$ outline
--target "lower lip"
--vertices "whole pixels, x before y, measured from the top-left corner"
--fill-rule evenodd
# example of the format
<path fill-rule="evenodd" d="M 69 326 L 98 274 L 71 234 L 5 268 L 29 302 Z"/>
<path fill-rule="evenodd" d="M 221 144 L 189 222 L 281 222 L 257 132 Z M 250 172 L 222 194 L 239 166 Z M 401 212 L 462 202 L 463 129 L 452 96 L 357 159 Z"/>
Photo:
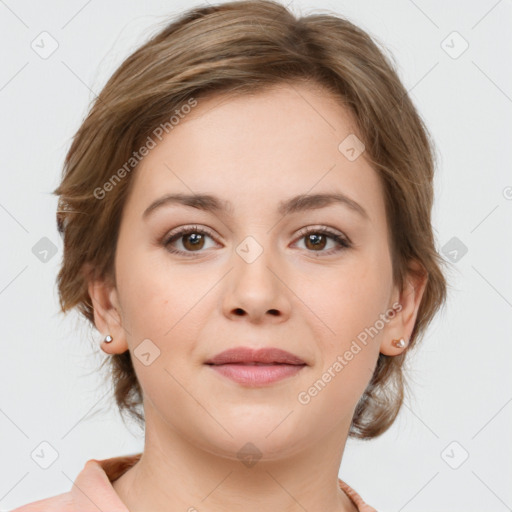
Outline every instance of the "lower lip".
<path fill-rule="evenodd" d="M 306 365 L 292 365 L 284 364 L 262 365 L 246 365 L 238 363 L 236 364 L 210 365 L 214 370 L 223 375 L 240 384 L 254 387 L 269 384 L 297 374 Z"/>

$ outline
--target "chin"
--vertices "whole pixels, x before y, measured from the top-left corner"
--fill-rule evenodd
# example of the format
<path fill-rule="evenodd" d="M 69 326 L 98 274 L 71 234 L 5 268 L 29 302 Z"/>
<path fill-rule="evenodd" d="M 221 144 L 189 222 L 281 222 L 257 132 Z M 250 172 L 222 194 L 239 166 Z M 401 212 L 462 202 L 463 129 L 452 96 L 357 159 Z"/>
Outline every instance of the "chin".
<path fill-rule="evenodd" d="M 212 438 L 212 430 L 208 430 L 208 435 L 201 436 L 201 442 L 193 443 L 210 453 L 230 459 L 241 460 L 245 457 L 263 460 L 275 460 L 284 458 L 292 455 L 305 447 L 304 441 L 307 437 L 307 432 L 300 429 L 290 417 L 286 418 L 287 414 L 281 414 L 258 421 L 253 418 L 233 420 L 229 421 L 216 417 L 220 424 L 229 432 L 231 436 L 221 427 L 215 430 L 216 435 Z"/>

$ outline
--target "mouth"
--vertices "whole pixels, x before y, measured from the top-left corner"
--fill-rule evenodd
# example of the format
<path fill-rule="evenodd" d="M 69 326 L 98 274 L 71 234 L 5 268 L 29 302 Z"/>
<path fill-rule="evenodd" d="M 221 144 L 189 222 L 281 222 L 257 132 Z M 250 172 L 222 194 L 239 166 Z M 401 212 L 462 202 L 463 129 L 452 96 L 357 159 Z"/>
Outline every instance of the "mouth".
<path fill-rule="evenodd" d="M 253 349 L 249 347 L 238 347 L 226 350 L 207 360 L 205 364 L 217 365 L 241 363 L 248 365 L 253 364 L 276 364 L 303 365 L 307 363 L 295 354 L 273 347 L 267 348 Z"/>
<path fill-rule="evenodd" d="M 211 367 L 215 372 L 244 386 L 253 387 L 265 386 L 297 374 L 307 365 L 302 359 L 295 355 L 277 348 L 271 348 L 253 349 L 245 347 L 239 347 L 233 349 L 229 349 L 206 361 L 205 364 Z"/>

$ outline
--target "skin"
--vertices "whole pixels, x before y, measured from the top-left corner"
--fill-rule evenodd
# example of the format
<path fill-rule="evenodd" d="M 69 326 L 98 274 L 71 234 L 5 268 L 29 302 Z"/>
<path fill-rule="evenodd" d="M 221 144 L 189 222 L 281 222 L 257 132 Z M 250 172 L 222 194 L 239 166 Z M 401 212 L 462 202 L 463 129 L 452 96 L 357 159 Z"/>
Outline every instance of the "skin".
<path fill-rule="evenodd" d="M 411 336 L 426 280 L 409 278 L 401 294 L 393 282 L 383 193 L 378 176 L 362 155 L 350 162 L 337 147 L 349 134 L 358 134 L 354 119 L 342 104 L 323 90 L 302 82 L 239 97 L 217 96 L 202 100 L 144 159 L 132 177 L 135 181 L 123 211 L 115 262 L 117 288 L 106 280 L 91 281 L 89 285 L 98 331 L 111 334 L 114 341 L 101 347 L 109 354 L 130 352 L 143 393 L 146 423 L 145 444 L 141 460 L 112 484 L 131 512 L 182 510 L 219 511 L 353 511 L 357 509 L 338 485 L 338 473 L 354 409 L 372 375 L 380 352 L 394 357 L 406 349 L 394 348 L 390 341 Z M 204 364 L 205 360 L 230 347 L 278 347 L 300 356 L 307 364 L 298 374 L 265 387 L 249 388 L 227 379 Z M 371 326 L 398 301 L 402 308 L 384 326 L 324 388 L 305 405 L 298 402 L 298 393 L 308 390 L 366 328 Z M 277 213 L 278 203 L 293 196 L 335 191 L 344 193 L 365 208 L 368 219 L 339 203 L 283 216 Z M 164 193 L 207 193 L 232 202 L 232 212 L 210 212 L 175 204 L 157 209 L 144 220 L 143 211 Z M 176 239 L 171 247 L 188 252 L 184 255 L 173 254 L 164 246 L 165 236 L 180 226 L 203 227 L 213 234 L 194 246 L 190 235 Z M 351 240 L 352 246 L 335 252 L 338 243 L 328 237 L 310 241 L 300 229 L 327 226 Z M 235 251 L 246 237 L 252 235 L 264 252 L 250 264 Z M 133 353 L 146 338 L 161 352 L 147 367 Z M 248 441 L 258 448 L 261 458 L 249 468 L 236 455 Z"/>

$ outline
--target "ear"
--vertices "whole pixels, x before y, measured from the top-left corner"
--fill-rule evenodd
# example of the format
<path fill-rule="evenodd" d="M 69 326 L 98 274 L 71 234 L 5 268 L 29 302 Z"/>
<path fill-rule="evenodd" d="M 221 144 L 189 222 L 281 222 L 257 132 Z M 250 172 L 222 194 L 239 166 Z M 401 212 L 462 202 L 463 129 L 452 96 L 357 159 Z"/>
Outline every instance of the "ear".
<path fill-rule="evenodd" d="M 105 336 L 108 334 L 112 336 L 113 340 L 111 343 L 102 343 L 102 350 L 107 353 L 112 354 L 120 354 L 128 350 L 128 346 L 126 338 L 126 332 L 123 326 L 120 304 L 117 290 L 111 279 L 107 278 L 95 278 L 88 278 L 88 291 L 92 302 L 94 313 L 94 322 L 97 329 Z"/>
<path fill-rule="evenodd" d="M 419 308 L 426 286 L 428 279 L 428 274 L 425 268 L 417 261 L 412 261 L 409 266 L 410 270 L 406 277 L 402 292 L 395 288 L 393 296 L 393 300 L 389 310 L 394 309 L 395 313 L 392 319 L 389 320 L 385 330 L 385 335 L 380 347 L 380 352 L 385 355 L 393 356 L 398 355 L 406 350 L 415 324 Z M 396 347 L 391 343 L 395 339 L 399 339 L 403 337 L 406 343 L 403 348 Z"/>

